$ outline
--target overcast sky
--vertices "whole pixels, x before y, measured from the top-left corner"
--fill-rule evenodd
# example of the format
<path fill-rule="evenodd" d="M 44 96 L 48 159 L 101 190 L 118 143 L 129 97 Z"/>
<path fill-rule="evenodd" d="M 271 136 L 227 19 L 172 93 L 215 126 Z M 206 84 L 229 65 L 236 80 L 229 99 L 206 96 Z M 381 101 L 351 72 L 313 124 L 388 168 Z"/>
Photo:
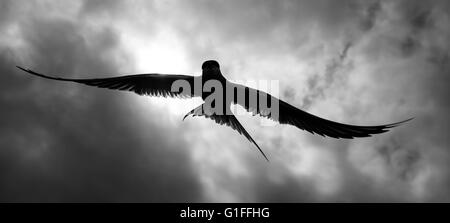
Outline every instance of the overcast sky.
<path fill-rule="evenodd" d="M 25 202 L 334 202 L 450 202 L 450 99 L 450 45 L 450 1 L 385 1 L 319 0 L 167 1 L 121 0 L 61 1 L 1 0 L 0 9 L 0 201 Z M 208 59 L 218 60 L 225 77 L 234 80 L 279 80 L 279 96 L 287 102 L 319 116 L 344 123 L 364 125 L 384 124 L 415 117 L 412 121 L 389 132 L 369 138 L 346 140 L 323 138 L 287 125 L 261 126 L 260 117 L 242 116 L 238 118 L 272 161 L 267 163 L 252 144 L 230 128 L 218 125 L 207 119 L 196 117 L 181 121 L 184 114 L 200 103 L 201 99 L 187 100 L 143 97 L 132 93 L 93 88 L 82 85 L 40 79 L 15 69 L 16 64 L 58 76 L 78 78 L 103 77 L 137 73 L 175 73 L 201 75 L 201 62 Z"/>

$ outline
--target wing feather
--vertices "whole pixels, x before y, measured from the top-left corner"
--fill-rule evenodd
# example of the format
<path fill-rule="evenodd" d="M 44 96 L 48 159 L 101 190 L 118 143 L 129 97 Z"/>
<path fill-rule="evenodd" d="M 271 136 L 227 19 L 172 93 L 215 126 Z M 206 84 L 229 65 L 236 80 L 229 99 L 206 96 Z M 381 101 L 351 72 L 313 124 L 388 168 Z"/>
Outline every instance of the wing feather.
<path fill-rule="evenodd" d="M 250 112 L 255 112 L 261 116 L 268 118 L 283 124 L 290 124 L 300 129 L 305 130 L 311 133 L 335 138 L 343 138 L 366 137 L 376 134 L 387 132 L 389 129 L 397 126 L 412 119 L 412 118 L 403 121 L 390 124 L 371 126 L 362 126 L 345 124 L 336 122 L 319 117 L 306 112 L 291 105 L 267 93 L 251 88 L 238 84 L 232 83 L 232 87 L 237 89 L 237 91 L 245 92 L 245 100 L 239 100 L 235 99 L 233 103 L 238 104 Z M 261 96 L 264 96 L 273 103 L 278 103 L 278 116 L 271 114 L 270 108 L 261 108 L 259 103 Z M 257 95 L 257 103 L 249 103 L 250 95 Z"/>
<path fill-rule="evenodd" d="M 74 82 L 96 87 L 103 88 L 126 91 L 131 91 L 141 95 L 172 97 L 178 97 L 182 98 L 200 96 L 195 94 L 194 89 L 194 82 L 197 77 L 186 75 L 180 75 L 158 74 L 154 73 L 148 74 L 139 74 L 105 78 L 83 79 L 74 79 L 53 77 L 32 71 L 18 66 L 18 68 L 30 74 L 45 78 L 54 80 Z M 172 91 L 172 84 L 178 80 L 184 80 L 190 85 L 190 89 L 180 89 L 180 91 Z"/>

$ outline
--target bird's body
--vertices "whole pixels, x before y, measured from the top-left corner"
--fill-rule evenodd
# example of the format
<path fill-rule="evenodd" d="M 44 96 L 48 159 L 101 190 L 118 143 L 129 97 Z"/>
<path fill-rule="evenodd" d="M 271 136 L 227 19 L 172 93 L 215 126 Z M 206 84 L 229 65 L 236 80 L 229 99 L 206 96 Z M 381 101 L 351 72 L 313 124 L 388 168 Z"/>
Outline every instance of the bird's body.
<path fill-rule="evenodd" d="M 226 90 L 223 86 L 226 86 L 227 82 L 228 82 L 224 76 L 222 74 L 219 68 L 219 64 L 217 62 L 213 61 L 207 61 L 203 63 L 202 70 L 202 78 L 201 76 L 202 81 L 201 90 L 202 94 L 201 96 L 203 100 L 206 100 L 211 94 L 215 93 L 219 93 L 224 96 L 226 96 Z M 212 83 L 212 86 L 214 83 L 218 83 L 223 87 L 219 89 L 215 88 L 214 88 L 206 90 L 208 87 L 208 83 Z M 227 100 L 221 100 L 225 102 Z M 223 92 L 218 92 L 218 91 L 222 91 Z"/>
<path fill-rule="evenodd" d="M 231 104 L 237 104 L 242 106 L 248 111 L 273 120 L 283 124 L 289 124 L 297 127 L 297 128 L 321 135 L 336 138 L 343 138 L 366 137 L 385 132 L 389 129 L 409 120 L 390 124 L 374 126 L 360 126 L 344 124 L 335 122 L 318 117 L 301 110 L 267 93 L 245 86 L 228 81 L 221 73 L 219 63 L 213 60 L 209 60 L 202 63 L 202 77 L 197 77 L 186 75 L 144 74 L 120 76 L 121 77 L 89 79 L 75 79 L 59 78 L 37 73 L 33 71 L 19 67 L 18 68 L 28 73 L 45 78 L 54 80 L 75 82 L 97 87 L 121 90 L 132 91 L 140 95 L 180 97 L 200 97 L 206 102 L 190 111 L 183 119 L 190 115 L 195 116 L 202 116 L 214 120 L 216 123 L 229 126 L 243 135 L 257 147 L 267 161 L 267 157 L 230 110 Z M 187 91 L 181 91 L 173 86 L 180 80 L 191 88 Z M 242 94 L 235 93 L 240 91 Z M 263 99 L 267 99 L 266 103 Z"/>

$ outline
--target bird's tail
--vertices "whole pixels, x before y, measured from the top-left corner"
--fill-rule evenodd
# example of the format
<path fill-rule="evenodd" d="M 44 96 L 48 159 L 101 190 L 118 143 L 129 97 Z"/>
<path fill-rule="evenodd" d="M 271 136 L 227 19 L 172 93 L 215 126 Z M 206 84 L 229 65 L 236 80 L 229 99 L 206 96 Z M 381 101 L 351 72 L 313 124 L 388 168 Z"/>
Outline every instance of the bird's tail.
<path fill-rule="evenodd" d="M 184 116 L 183 120 L 187 117 L 191 115 L 194 116 L 203 116 L 210 119 L 215 121 L 217 124 L 229 126 L 240 134 L 246 137 L 249 141 L 255 145 L 264 158 L 268 161 L 270 161 L 269 160 L 266 155 L 256 142 L 237 119 L 231 112 L 231 110 L 229 114 L 223 115 L 218 115 L 204 108 L 203 104 L 192 110 Z"/>

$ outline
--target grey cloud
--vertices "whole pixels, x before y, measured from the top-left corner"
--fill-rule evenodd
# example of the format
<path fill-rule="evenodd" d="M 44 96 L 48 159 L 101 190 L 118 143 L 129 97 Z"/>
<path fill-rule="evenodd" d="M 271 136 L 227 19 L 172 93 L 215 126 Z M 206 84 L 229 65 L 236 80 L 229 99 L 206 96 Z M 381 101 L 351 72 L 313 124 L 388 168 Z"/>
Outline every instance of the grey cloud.
<path fill-rule="evenodd" d="M 431 17 L 431 11 L 426 11 L 427 10 L 418 13 L 414 13 L 414 14 L 411 19 L 411 25 L 416 29 L 424 29 L 433 25 L 433 21 Z"/>
<path fill-rule="evenodd" d="M 5 201 L 220 201 L 228 192 L 236 201 L 253 202 L 311 202 L 330 201 L 361 202 L 448 201 L 450 180 L 448 168 L 449 128 L 449 64 L 448 29 L 449 1 L 285 1 L 206 1 L 170 2 L 155 6 L 137 1 L 138 6 L 118 1 L 87 1 L 82 4 L 77 18 L 46 18 L 42 12 L 15 19 L 13 4 L 6 0 L 1 3 L 0 26 L 19 22 L 21 35 L 27 47 L 16 48 L 0 41 L 0 107 L 0 179 L 0 198 Z M 286 100 L 309 110 L 320 108 L 323 114 L 332 115 L 344 109 L 343 120 L 392 120 L 416 116 L 413 121 L 386 134 L 375 137 L 355 140 L 340 140 L 326 139 L 286 126 L 267 128 L 246 123 L 254 137 L 274 161 L 267 165 L 254 153 L 239 153 L 248 145 L 229 137 L 223 128 L 211 131 L 210 126 L 200 121 L 190 124 L 171 126 L 160 123 L 161 111 L 151 108 L 144 120 L 126 94 L 37 79 L 16 70 L 13 65 L 30 66 L 43 72 L 70 77 L 115 75 L 122 66 L 111 57 L 119 55 L 126 60 L 130 57 L 121 50 L 120 27 L 114 21 L 135 24 L 135 7 L 147 13 L 149 18 L 142 18 L 144 36 L 150 40 L 158 33 L 166 31 L 180 40 L 190 67 L 198 67 L 203 59 L 216 59 L 229 71 L 249 69 L 239 79 L 262 77 L 271 78 L 275 77 L 288 86 L 280 91 Z M 267 61 L 282 58 L 279 70 L 295 72 L 285 64 L 301 64 L 308 68 L 297 73 L 277 72 L 273 75 L 263 70 L 253 70 L 247 67 L 265 67 Z M 310 170 L 304 175 L 298 175 L 288 158 L 297 157 L 299 164 L 322 168 L 336 180 L 320 182 L 320 170 Z M 238 151 L 233 158 L 234 166 L 216 156 L 201 156 L 202 151 L 211 151 L 218 142 L 222 148 Z M 331 159 L 309 160 L 308 150 L 303 148 L 312 148 Z M 112 20 L 109 24 L 88 28 L 85 24 L 94 23 L 105 15 Z M 317 187 L 336 183 L 336 190 L 324 195 Z M 341 105 L 315 106 L 328 99 L 338 99 Z M 234 174 L 232 168 L 242 168 L 243 175 Z M 356 79 L 362 90 L 348 83 Z M 193 144 L 190 135 L 202 142 Z M 215 193 L 207 193 L 210 186 Z M 414 191 L 423 187 L 425 192 Z"/>
<path fill-rule="evenodd" d="M 362 18 L 360 24 L 361 24 L 361 28 L 365 31 L 369 31 L 370 30 L 375 26 L 376 20 L 378 15 L 381 10 L 381 2 L 379 1 L 374 1 L 374 2 L 370 4 L 365 8 L 362 11 Z"/>
<path fill-rule="evenodd" d="M 428 156 L 434 157 L 437 151 L 448 153 L 448 140 L 444 139 L 448 128 L 441 123 L 448 123 L 448 83 L 447 79 L 448 67 L 445 63 L 448 57 L 448 45 L 430 48 L 430 38 L 439 33 L 436 18 L 442 16 L 443 11 L 437 10 L 446 2 L 407 2 L 369 1 L 362 3 L 348 2 L 331 4 L 319 3 L 304 4 L 300 2 L 297 8 L 293 6 L 288 9 L 279 7 L 273 10 L 283 12 L 269 14 L 275 17 L 280 16 L 281 22 L 274 18 L 264 22 L 267 26 L 248 26 L 251 31 L 247 34 L 239 22 L 250 23 L 254 20 L 241 19 L 240 9 L 235 12 L 215 12 L 219 18 L 228 18 L 204 26 L 217 25 L 217 34 L 211 34 L 209 28 L 206 32 L 215 37 L 226 38 L 225 44 L 235 41 L 242 41 L 252 46 L 263 47 L 255 43 L 264 38 L 264 49 L 256 52 L 276 53 L 286 45 L 272 46 L 266 43 L 273 43 L 271 30 L 284 25 L 292 29 L 278 29 L 278 34 L 304 40 L 298 33 L 302 31 L 307 33 L 307 23 L 316 24 L 322 32 L 319 38 L 331 41 L 326 44 L 340 46 L 345 50 L 334 50 L 335 54 L 328 61 L 321 73 L 315 73 L 307 79 L 308 89 L 303 97 L 303 104 L 307 109 L 314 102 L 324 99 L 324 92 L 328 92 L 331 98 L 337 89 L 345 91 L 345 81 L 349 78 L 362 75 L 353 73 L 353 67 L 365 65 L 353 63 L 352 59 L 359 59 L 369 55 L 369 61 L 380 66 L 379 73 L 374 73 L 374 80 L 381 90 L 377 93 L 380 98 L 374 97 L 372 103 L 379 113 L 380 117 L 388 117 L 383 106 L 388 104 L 385 100 L 398 100 L 399 111 L 395 114 L 397 118 L 405 114 L 417 117 L 411 124 L 382 136 L 366 139 L 369 150 L 374 152 L 374 159 L 383 160 L 376 167 L 389 169 L 387 176 L 388 182 L 371 181 L 369 176 L 358 171 L 359 166 L 349 163 L 348 153 L 360 149 L 354 142 L 344 143 L 332 142 L 316 137 L 307 137 L 318 148 L 327 148 L 335 150 L 343 174 L 344 182 L 341 190 L 333 196 L 326 198 L 314 192 L 314 188 L 306 186 L 312 182 L 306 179 L 300 183 L 289 180 L 289 175 L 285 177 L 282 183 L 274 184 L 265 180 L 266 175 L 258 175 L 254 181 L 263 183 L 258 183 L 261 194 L 257 193 L 251 200 L 266 201 L 286 201 L 288 197 L 298 201 L 309 200 L 319 201 L 323 199 L 330 201 L 416 201 L 408 191 L 427 170 L 431 164 Z M 448 161 L 443 160 L 432 164 L 444 172 L 430 178 L 433 183 L 425 184 L 436 190 L 441 196 L 434 194 L 419 198 L 420 201 L 448 201 L 448 174 L 445 170 Z M 253 15 L 257 18 L 265 18 L 266 12 L 273 9 L 267 4 L 267 9 L 256 7 Z M 431 101 L 438 107 L 428 111 L 420 111 L 420 107 Z M 291 40 L 286 46 L 297 49 L 299 43 Z M 353 114 L 362 111 L 354 104 L 351 108 Z M 410 66 L 395 68 L 396 63 L 404 63 Z M 383 92 L 384 86 L 388 86 L 396 91 Z M 290 91 L 285 89 L 285 96 L 292 99 Z M 396 186 L 392 190 L 385 188 L 390 183 Z M 298 14 L 290 13 L 290 9 L 297 9 Z M 334 89 L 336 80 L 342 83 Z M 238 183 L 232 177 L 228 182 Z M 423 6 L 421 10 L 413 10 L 419 6 Z M 378 19 L 385 23 L 379 26 Z M 302 15 L 306 8 L 310 11 Z M 253 40 L 254 36 L 259 36 L 258 40 Z M 374 45 L 366 49 L 368 43 Z M 210 13 L 206 10 L 199 13 Z M 312 42 L 301 42 L 307 45 Z M 409 136 L 400 137 L 403 133 Z M 389 13 L 395 13 L 391 18 Z M 348 52 L 353 52 L 350 58 Z M 307 191 L 305 196 L 301 191 Z M 342 33 L 347 30 L 350 34 Z M 312 54 L 311 58 L 318 59 Z M 222 26 L 216 24 L 227 23 Z M 382 138 L 378 142 L 375 138 Z M 249 50 L 248 54 L 255 53 Z M 430 151 L 426 148 L 435 148 Z"/>
<path fill-rule="evenodd" d="M 3 45 L 0 51 L 0 96 L 1 118 L 0 133 L 0 174 L 1 178 L 0 195 L 1 201 L 16 202 L 53 202 L 57 201 L 70 202 L 102 201 L 115 202 L 194 201 L 202 199 L 201 190 L 181 140 L 173 141 L 165 136 L 169 134 L 177 135 L 178 130 L 166 127 L 156 119 L 147 120 L 145 127 L 133 107 L 129 107 L 125 96 L 119 92 L 106 92 L 86 87 L 48 81 L 32 77 L 16 69 L 15 65 L 30 66 L 41 71 L 69 77 L 87 77 L 91 75 L 113 75 L 118 68 L 107 54 L 121 54 L 115 31 L 107 28 L 90 33 L 91 37 L 84 36 L 83 24 L 68 20 L 47 19 L 34 15 L 20 23 L 21 36 L 26 44 L 26 48 L 18 49 Z M 152 111 L 148 111 L 150 117 L 160 115 Z"/>
<path fill-rule="evenodd" d="M 291 87 L 287 86 L 283 91 L 282 97 L 286 100 L 289 101 L 294 100 L 295 96 L 296 92 L 295 94 L 295 89 Z"/>
<path fill-rule="evenodd" d="M 441 49 L 436 47 L 429 50 L 431 51 L 427 59 L 429 62 L 435 65 L 441 70 L 444 72 L 442 73 L 449 73 L 450 71 L 449 59 L 450 51 L 445 49 Z"/>
<path fill-rule="evenodd" d="M 211 36 L 218 37 L 213 42 L 220 42 L 227 45 L 232 43 L 249 41 L 253 44 L 260 44 L 264 46 L 261 49 L 280 47 L 280 45 L 267 46 L 267 43 L 276 44 L 278 40 L 287 42 L 292 46 L 301 46 L 303 41 L 307 40 L 308 34 L 306 31 L 312 28 L 317 24 L 321 32 L 328 33 L 338 33 L 343 34 L 339 30 L 349 22 L 352 14 L 356 14 L 356 10 L 352 10 L 357 1 L 345 1 L 341 2 L 329 1 L 263 1 L 242 1 L 238 2 L 216 1 L 195 1 L 184 4 L 180 12 L 183 16 L 179 19 L 195 15 L 191 26 L 187 27 L 177 24 L 177 30 L 182 30 L 185 34 L 194 32 L 198 35 L 191 35 L 192 39 L 187 36 L 193 43 L 207 39 L 208 38 L 198 34 L 206 34 Z M 202 44 L 192 46 L 196 48 L 202 45 Z M 204 45 L 204 47 L 215 47 L 208 45 Z M 195 32 L 195 30 L 201 30 L 201 32 Z M 327 35 L 322 36 L 328 39 Z"/>
<path fill-rule="evenodd" d="M 256 188 L 252 201 L 261 202 L 285 202 L 289 203 L 296 202 L 315 202 L 320 201 L 319 196 L 315 191 L 314 186 L 309 180 L 305 180 L 304 182 L 300 182 L 295 176 L 288 176 L 284 178 L 282 183 L 277 183 L 266 181 L 267 178 L 263 176 L 259 176 L 254 183 L 253 187 Z M 256 186 L 258 185 L 265 185 L 262 187 Z"/>
<path fill-rule="evenodd" d="M 0 18 L 0 28 L 6 23 L 9 21 L 10 14 L 12 6 L 12 1 L 3 1 L 1 2 L 0 3 L 0 13 L 1 11 Z"/>
<path fill-rule="evenodd" d="M 303 96 L 301 107 L 304 109 L 308 109 L 314 101 L 320 100 L 324 98 L 327 90 L 335 84 L 336 80 L 342 81 L 346 79 L 343 72 L 349 72 L 351 67 L 351 63 L 346 62 L 348 52 L 352 45 L 351 43 L 347 43 L 340 54 L 334 58 L 327 64 L 323 74 L 314 75 L 309 78 L 307 82 L 308 89 L 307 94 Z"/>
<path fill-rule="evenodd" d="M 412 179 L 416 177 L 417 169 L 419 164 L 421 160 L 421 153 L 419 149 L 414 146 L 405 144 L 404 142 L 400 142 L 396 140 L 395 135 L 378 147 L 376 147 L 376 150 L 380 156 L 382 156 L 387 166 L 391 169 L 393 174 L 400 179 L 407 181 Z"/>
<path fill-rule="evenodd" d="M 327 197 L 318 194 L 307 178 L 300 181 L 290 180 L 293 176 L 288 174 L 282 177 L 282 182 L 273 183 L 267 180 L 267 176 L 256 170 L 250 170 L 256 175 L 253 181 L 247 184 L 224 174 L 225 181 L 233 185 L 221 184 L 221 188 L 226 188 L 236 194 L 248 194 L 248 188 L 259 188 L 250 198 L 244 196 L 243 201 L 319 201 L 323 200 L 332 201 L 416 201 L 408 191 L 430 166 L 429 156 L 433 157 L 438 150 L 447 154 L 448 140 L 444 139 L 448 128 L 438 123 L 448 123 L 448 85 L 447 76 L 448 45 L 438 45 L 440 41 L 431 41 L 444 28 L 439 26 L 448 14 L 448 4 L 444 1 L 425 2 L 421 1 L 392 2 L 386 1 L 316 1 L 312 2 L 292 1 L 285 1 L 272 7 L 272 1 L 265 4 L 258 4 L 249 11 L 245 4 L 254 4 L 249 2 L 242 3 L 218 2 L 203 4 L 198 2 L 190 3 L 180 14 L 193 16 L 192 26 L 182 27 L 176 21 L 173 25 L 185 35 L 197 33 L 189 38 L 189 50 L 193 58 L 204 58 L 210 55 L 234 54 L 225 50 L 228 46 L 239 45 L 247 53 L 244 58 L 257 54 L 262 57 L 267 54 L 281 55 L 285 53 L 296 55 L 299 60 L 315 61 L 314 60 L 326 61 L 323 67 L 309 75 L 306 82 L 308 89 L 301 97 L 303 108 L 313 107 L 313 103 L 333 96 L 339 91 L 355 92 L 344 83 L 351 78 L 359 78 L 364 74 L 352 73 L 357 67 L 359 72 L 365 72 L 365 65 L 354 62 L 365 58 L 371 63 L 368 69 L 375 64 L 380 67 L 374 74 L 374 82 L 380 89 L 373 98 L 361 98 L 365 105 L 370 104 L 380 117 L 391 117 L 387 112 L 390 100 L 395 100 L 398 108 L 391 121 L 407 115 L 417 117 L 411 124 L 395 130 L 383 136 L 366 139 L 368 150 L 374 153 L 373 159 L 381 161 L 376 168 L 388 169 L 387 178 L 389 182 L 382 182 L 369 174 L 358 171 L 362 167 L 349 162 L 349 154 L 361 148 L 353 141 L 336 142 L 309 135 L 305 137 L 309 143 L 320 149 L 333 150 L 342 174 L 343 184 L 338 193 Z M 448 201 L 448 183 L 447 170 L 427 184 L 442 196 L 434 194 L 419 198 L 419 201 Z M 370 108 L 359 108 L 353 103 L 347 107 L 350 113 L 369 117 L 366 113 Z M 284 96 L 293 102 L 298 93 L 288 89 L 283 91 Z M 420 107 L 431 101 L 436 104 L 436 108 L 422 112 Z M 320 49 L 303 57 L 297 51 L 305 51 L 310 47 Z M 297 89 L 298 84 L 280 74 L 280 80 L 289 82 Z M 435 162 L 438 169 L 443 170 L 447 166 L 446 161 Z M 273 142 L 281 147 L 288 147 L 276 136 Z M 242 190 L 235 189 L 235 184 L 244 185 Z M 393 190 L 385 188 L 390 184 L 395 185 Z M 396 63 L 407 64 L 396 69 Z M 426 148 L 436 148 L 428 152 Z M 398 89 L 385 92 L 386 89 Z M 355 96 L 357 102 L 360 95 Z M 410 137 L 400 137 L 406 134 Z M 258 182 L 252 187 L 252 182 Z M 282 140 L 289 140 L 286 136 Z"/>
<path fill-rule="evenodd" d="M 118 12 L 121 8 L 123 9 L 125 5 L 124 6 L 124 1 L 120 0 L 110 0 L 106 1 L 102 0 L 89 0 L 87 1 L 83 1 L 83 5 L 81 10 L 80 11 L 81 13 L 92 14 L 90 13 L 95 14 L 103 12 L 109 13 Z"/>
<path fill-rule="evenodd" d="M 400 41 L 399 46 L 401 52 L 404 57 L 406 57 L 410 56 L 416 52 L 420 49 L 420 44 L 417 40 L 410 36 Z"/>

